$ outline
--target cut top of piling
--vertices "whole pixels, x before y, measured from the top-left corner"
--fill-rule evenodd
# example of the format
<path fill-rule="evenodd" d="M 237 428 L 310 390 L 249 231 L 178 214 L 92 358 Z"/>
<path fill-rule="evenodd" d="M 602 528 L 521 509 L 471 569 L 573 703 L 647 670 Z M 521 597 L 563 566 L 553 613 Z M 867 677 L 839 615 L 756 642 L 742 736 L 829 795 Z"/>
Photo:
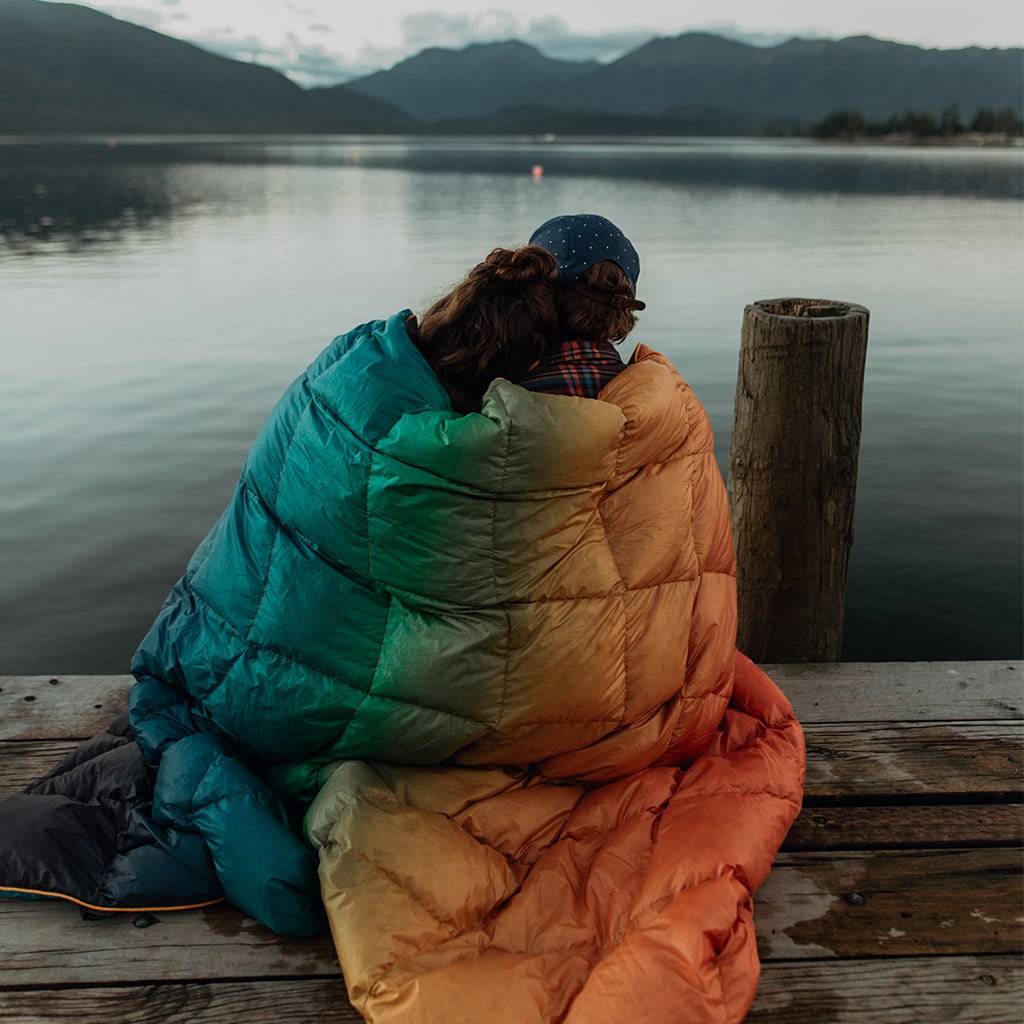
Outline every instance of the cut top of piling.
<path fill-rule="evenodd" d="M 745 314 L 781 320 L 828 319 L 840 320 L 853 318 L 868 317 L 868 308 L 858 304 L 841 300 L 810 298 L 787 297 L 759 300 L 746 307 Z"/>

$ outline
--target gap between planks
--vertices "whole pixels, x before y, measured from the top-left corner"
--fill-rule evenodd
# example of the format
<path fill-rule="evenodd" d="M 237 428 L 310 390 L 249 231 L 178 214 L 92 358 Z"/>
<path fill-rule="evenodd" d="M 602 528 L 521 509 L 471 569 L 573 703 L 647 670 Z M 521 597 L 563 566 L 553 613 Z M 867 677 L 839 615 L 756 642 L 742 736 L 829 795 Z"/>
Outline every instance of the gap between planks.
<path fill-rule="evenodd" d="M 818 785 L 817 759 L 812 752 L 809 761 L 811 794 L 784 843 L 783 850 L 851 850 L 892 848 L 1018 846 L 1024 843 L 1024 811 L 1019 804 L 982 802 L 986 794 L 967 794 L 959 804 L 937 803 L 908 804 L 905 797 L 896 796 L 894 804 L 868 805 L 852 803 L 848 793 L 840 806 L 821 806 L 828 794 L 813 795 Z M 47 772 L 77 744 L 73 741 L 29 741 L 22 743 L 0 743 L 0 798 L 21 789 L 33 779 Z"/>

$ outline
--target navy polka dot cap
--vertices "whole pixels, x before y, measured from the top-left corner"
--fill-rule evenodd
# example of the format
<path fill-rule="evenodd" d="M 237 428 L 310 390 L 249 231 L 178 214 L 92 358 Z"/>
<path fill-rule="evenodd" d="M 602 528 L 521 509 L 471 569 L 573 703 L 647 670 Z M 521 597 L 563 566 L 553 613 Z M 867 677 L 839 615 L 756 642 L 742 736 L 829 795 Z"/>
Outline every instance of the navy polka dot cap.
<path fill-rule="evenodd" d="M 557 280 L 569 283 L 578 281 L 589 266 L 604 259 L 614 262 L 624 271 L 631 283 L 635 295 L 640 269 L 638 253 L 623 232 L 609 220 L 597 214 L 556 215 L 537 228 L 529 239 L 529 243 L 546 249 L 557 259 Z"/>

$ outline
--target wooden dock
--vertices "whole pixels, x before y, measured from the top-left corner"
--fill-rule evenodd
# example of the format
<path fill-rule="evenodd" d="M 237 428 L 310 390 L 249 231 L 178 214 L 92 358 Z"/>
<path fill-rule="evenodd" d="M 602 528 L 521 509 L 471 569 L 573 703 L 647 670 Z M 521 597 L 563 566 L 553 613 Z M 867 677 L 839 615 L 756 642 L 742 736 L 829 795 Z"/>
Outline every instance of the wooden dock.
<path fill-rule="evenodd" d="M 805 727 L 808 744 L 806 805 L 756 903 L 763 971 L 758 998 L 748 1020 L 760 1024 L 1020 1024 L 1024 1004 L 1022 874 L 1022 720 L 1024 716 L 1024 662 L 886 663 L 765 666 L 790 696 Z M 6 1024 L 121 1022 L 338 1024 L 361 1020 L 348 1005 L 330 939 L 282 940 L 229 906 L 160 915 L 147 927 L 132 914 L 84 921 L 75 907 L 63 902 L 42 903 L 0 900 L 0 1019 Z M 0 678 L 0 796 L 21 787 L 122 710 L 130 679 L 120 676 Z"/>

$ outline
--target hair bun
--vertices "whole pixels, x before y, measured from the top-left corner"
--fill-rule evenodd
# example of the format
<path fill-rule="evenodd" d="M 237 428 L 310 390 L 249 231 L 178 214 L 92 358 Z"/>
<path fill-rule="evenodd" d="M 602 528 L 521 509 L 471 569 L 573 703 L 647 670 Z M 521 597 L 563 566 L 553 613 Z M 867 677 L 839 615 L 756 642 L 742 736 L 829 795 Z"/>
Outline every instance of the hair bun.
<path fill-rule="evenodd" d="M 484 267 L 491 278 L 504 283 L 522 286 L 552 280 L 556 267 L 556 261 L 552 254 L 540 247 L 527 245 L 514 250 L 499 248 L 492 251 L 485 260 Z"/>

